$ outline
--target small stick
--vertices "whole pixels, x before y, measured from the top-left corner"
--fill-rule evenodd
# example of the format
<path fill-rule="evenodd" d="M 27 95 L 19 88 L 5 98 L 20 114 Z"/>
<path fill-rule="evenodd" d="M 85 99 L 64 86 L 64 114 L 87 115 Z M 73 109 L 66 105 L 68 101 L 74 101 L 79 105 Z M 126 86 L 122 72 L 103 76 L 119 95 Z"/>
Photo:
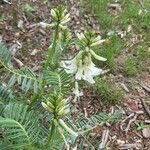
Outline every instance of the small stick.
<path fill-rule="evenodd" d="M 150 118 L 150 111 L 147 105 L 148 104 L 146 104 L 144 99 L 140 99 L 144 109 Z"/>
<path fill-rule="evenodd" d="M 141 83 L 142 88 L 148 92 L 150 93 L 150 88 L 149 88 L 146 86 L 142 84 Z"/>
<path fill-rule="evenodd" d="M 128 132 L 131 125 L 131 123 L 135 121 L 137 117 L 137 114 L 134 115 L 136 116 L 132 117 L 134 118 L 130 120 L 125 130 L 124 129 L 126 136 Z"/>
<path fill-rule="evenodd" d="M 108 140 L 109 134 L 109 130 L 104 130 L 102 136 L 102 141 L 99 146 L 98 150 L 100 150 L 104 149 Z"/>

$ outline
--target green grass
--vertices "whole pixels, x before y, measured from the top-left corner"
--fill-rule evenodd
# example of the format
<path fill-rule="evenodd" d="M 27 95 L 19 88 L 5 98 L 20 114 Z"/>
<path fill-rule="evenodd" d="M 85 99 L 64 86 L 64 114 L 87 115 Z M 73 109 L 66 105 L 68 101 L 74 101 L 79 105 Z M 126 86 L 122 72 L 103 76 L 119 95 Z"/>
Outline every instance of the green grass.
<path fill-rule="evenodd" d="M 24 12 L 28 15 L 32 15 L 33 12 L 35 12 L 35 8 L 29 4 L 27 2 L 25 5 L 24 4 L 22 8 Z"/>
<path fill-rule="evenodd" d="M 135 76 L 137 74 L 138 70 L 137 66 L 137 62 L 134 57 L 132 58 L 127 58 L 124 63 L 123 69 L 125 74 L 128 76 Z"/>
<path fill-rule="evenodd" d="M 122 90 L 118 85 L 119 84 L 114 83 L 116 82 L 111 79 L 110 78 L 102 79 L 98 77 L 97 79 L 96 77 L 96 82 L 94 87 L 95 89 L 95 90 L 100 97 L 102 101 L 103 101 L 110 104 L 114 104 L 122 100 L 123 100 L 124 96 L 124 92 Z"/>
<path fill-rule="evenodd" d="M 85 10 L 90 13 L 91 12 L 95 14 L 96 15 L 101 28 L 105 28 L 109 29 L 112 25 L 112 18 L 110 14 L 109 14 L 107 9 L 107 5 L 109 1 L 110 0 L 92 0 L 88 1 L 88 4 L 87 1 L 84 0 L 82 3 L 84 5 L 81 7 L 85 7 L 84 4 L 86 4 L 86 8 Z"/>
<path fill-rule="evenodd" d="M 142 121 L 138 122 L 135 123 L 137 131 L 138 130 L 142 130 L 149 127 L 150 126 L 146 124 Z"/>
<path fill-rule="evenodd" d="M 115 23 L 120 22 L 123 27 L 126 28 L 130 24 L 134 25 L 135 29 L 137 30 L 141 28 L 149 28 L 150 22 L 150 12 L 148 12 L 141 7 L 140 3 L 136 0 L 130 1 L 132 0 L 125 0 L 123 4 L 122 2 L 123 9 L 122 7 L 122 12 L 118 17 L 116 21 L 117 22 Z"/>
<path fill-rule="evenodd" d="M 117 72 L 123 71 L 124 75 L 127 76 L 134 76 L 141 72 L 142 71 L 147 71 L 147 70 L 149 63 L 145 62 L 145 59 L 147 62 L 149 57 L 150 59 L 150 52 L 148 49 L 150 38 L 149 32 L 150 30 L 150 5 L 149 0 L 145 0 L 143 4 L 145 5 L 143 6 L 142 7 L 138 0 L 124 0 L 120 1 L 121 9 L 121 11 L 116 11 L 118 12 L 114 15 L 108 7 L 109 2 L 110 3 L 115 3 L 111 0 L 82 0 L 82 6 L 86 12 L 96 15 L 96 16 L 98 20 L 102 35 L 108 39 L 109 37 L 109 42 L 103 45 L 100 49 L 96 50 L 96 53 L 103 56 L 107 58 L 107 61 L 104 63 L 100 63 L 99 66 L 105 67 L 110 69 L 113 73 L 117 74 Z M 133 47 L 129 48 L 132 49 L 127 54 L 122 50 L 124 50 L 129 47 L 125 45 L 132 41 L 133 35 L 138 35 L 142 35 L 144 39 L 143 42 L 136 43 Z M 116 32 L 118 29 L 121 30 L 127 31 L 127 29 L 130 24 L 132 27 L 132 32 L 127 33 L 126 37 L 122 39 L 118 36 Z M 120 67 L 118 63 L 118 57 L 120 61 L 121 57 L 123 62 L 122 61 L 123 68 Z M 106 34 L 110 31 L 112 31 L 115 33 L 110 37 Z M 133 56 L 133 58 L 128 58 L 124 59 L 126 54 L 128 56 Z"/>
<path fill-rule="evenodd" d="M 144 61 L 150 59 L 150 47 L 147 46 L 149 45 L 143 44 L 141 46 L 140 44 L 134 52 L 138 61 Z"/>
<path fill-rule="evenodd" d="M 107 61 L 103 63 L 98 61 L 97 60 L 97 65 L 98 63 L 100 67 L 106 66 L 107 68 L 111 69 L 111 71 L 115 72 L 117 68 L 117 65 L 115 60 L 117 56 L 121 53 L 123 44 L 120 38 L 115 34 L 113 35 L 109 38 L 108 42 L 107 42 L 98 49 L 94 51 L 97 53 L 97 54 L 102 56 L 108 59 L 107 60 Z"/>
<path fill-rule="evenodd" d="M 0 15 L 0 22 L 2 22 L 6 19 L 4 15 Z"/>

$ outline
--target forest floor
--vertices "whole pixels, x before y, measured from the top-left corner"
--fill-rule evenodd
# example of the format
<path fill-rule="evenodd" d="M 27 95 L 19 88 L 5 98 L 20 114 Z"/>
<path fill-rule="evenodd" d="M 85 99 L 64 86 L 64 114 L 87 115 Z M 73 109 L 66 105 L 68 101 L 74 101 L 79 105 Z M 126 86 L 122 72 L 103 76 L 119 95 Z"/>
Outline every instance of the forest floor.
<path fill-rule="evenodd" d="M 102 0 L 84 0 L 80 1 L 76 0 L 49 0 L 22 0 L 24 1 L 13 0 L 11 4 L 0 2 L 0 41 L 5 42 L 15 56 L 14 62 L 17 69 L 25 65 L 30 66 L 36 73 L 40 69 L 40 65 L 50 44 L 52 29 L 43 29 L 37 25 L 40 22 L 51 23 L 50 10 L 60 4 L 64 4 L 70 12 L 71 18 L 70 28 L 74 36 L 78 33 L 87 29 L 92 28 L 105 39 L 108 40 L 96 52 L 109 60 L 104 64 L 95 63 L 103 68 L 111 70 L 110 71 L 98 78 L 95 86 L 85 85 L 87 86 L 82 87 L 84 95 L 78 102 L 77 107 L 86 117 L 102 112 L 113 113 L 118 108 L 122 108 L 124 113 L 122 117 L 114 124 L 107 123 L 100 127 L 93 130 L 91 136 L 97 136 L 97 140 L 101 141 L 104 131 L 109 131 L 109 135 L 106 143 L 106 149 L 116 150 L 125 149 L 129 149 L 150 150 L 150 70 L 150 5 L 149 0 L 141 1 L 143 0 L 124 0 L 120 1 Z M 72 54 L 77 51 L 77 47 L 72 47 L 70 54 Z"/>

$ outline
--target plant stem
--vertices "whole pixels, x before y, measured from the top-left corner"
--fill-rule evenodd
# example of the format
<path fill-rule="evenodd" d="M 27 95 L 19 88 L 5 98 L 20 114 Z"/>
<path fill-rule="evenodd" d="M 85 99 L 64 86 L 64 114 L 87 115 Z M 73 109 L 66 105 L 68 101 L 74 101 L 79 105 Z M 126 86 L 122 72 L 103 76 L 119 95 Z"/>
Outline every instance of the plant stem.
<path fill-rule="evenodd" d="M 53 59 L 54 59 L 54 55 L 56 51 L 56 46 L 57 42 L 56 44 L 58 36 L 59 23 L 56 27 L 54 35 L 53 44 L 52 42 L 52 47 L 49 47 L 48 56 L 45 68 L 47 68 L 50 63 L 51 65 L 54 64 Z"/>
<path fill-rule="evenodd" d="M 49 144 L 52 138 L 55 131 L 55 119 L 53 119 L 50 132 L 48 137 L 47 146 Z"/>

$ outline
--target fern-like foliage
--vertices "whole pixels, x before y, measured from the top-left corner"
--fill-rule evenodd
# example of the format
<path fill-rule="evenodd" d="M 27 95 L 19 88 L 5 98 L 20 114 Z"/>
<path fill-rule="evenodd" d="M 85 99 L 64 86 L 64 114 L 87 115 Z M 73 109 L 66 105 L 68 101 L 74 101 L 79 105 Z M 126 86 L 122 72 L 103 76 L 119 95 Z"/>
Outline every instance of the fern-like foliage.
<path fill-rule="evenodd" d="M 0 42 L 0 64 L 5 63 L 3 64 L 8 65 L 10 63 L 11 59 L 11 54 L 10 50 L 6 47 L 4 43 Z"/>
<path fill-rule="evenodd" d="M 2 65 L 9 74 L 10 78 L 8 85 L 10 87 L 14 86 L 15 83 L 18 83 L 21 87 L 21 89 L 27 92 L 29 89 L 33 89 L 35 93 L 37 93 L 40 87 L 41 83 L 42 82 L 38 79 L 37 78 L 35 74 L 34 74 L 32 70 L 26 67 L 22 68 L 17 70 L 18 69 L 13 69 L 12 65 L 11 64 L 11 53 L 9 49 L 2 43 L 0 43 L 0 65 Z"/>
<path fill-rule="evenodd" d="M 9 89 L 7 85 L 3 83 L 2 85 L 2 82 L 0 82 L 0 100 L 3 99 L 1 100 L 6 100 L 7 101 L 14 98 L 13 92 Z"/>
<path fill-rule="evenodd" d="M 70 119 L 72 118 L 66 118 L 66 120 L 65 120 L 68 126 L 76 131 L 81 135 L 80 138 L 75 140 L 73 144 L 78 143 L 79 147 L 78 149 L 81 150 L 85 149 L 84 145 L 86 144 L 87 145 L 86 149 L 93 150 L 94 150 L 98 149 L 99 143 L 99 141 L 96 141 L 96 136 L 92 138 L 89 138 L 89 135 L 91 131 L 95 128 L 99 127 L 101 123 L 107 123 L 105 122 L 114 123 L 120 119 L 123 113 L 122 109 L 119 109 L 115 111 L 114 114 L 100 113 L 96 115 L 92 116 L 89 118 L 85 118 L 84 116 L 78 115 L 78 118 L 75 120 Z M 73 140 L 72 141 L 73 143 Z"/>
<path fill-rule="evenodd" d="M 65 94 L 69 92 L 70 90 L 70 85 L 71 81 L 70 80 L 70 76 L 63 70 L 54 72 L 46 70 L 44 70 L 43 73 L 43 77 L 47 84 L 50 85 L 51 85 L 50 88 L 51 92 L 52 91 L 56 90 L 54 91 L 61 93 L 65 93 Z"/>
<path fill-rule="evenodd" d="M 41 86 L 41 81 L 39 78 L 38 80 L 35 74 L 34 74 L 32 70 L 26 67 L 23 67 L 25 68 L 21 68 L 20 70 L 9 70 L 12 74 L 12 75 L 8 83 L 8 84 L 11 88 L 15 83 L 19 83 L 17 84 L 21 85 L 21 89 L 27 92 L 29 89 L 33 89 L 35 93 L 37 93 Z"/>
<path fill-rule="evenodd" d="M 40 136 L 41 132 L 40 134 L 42 128 L 41 127 L 38 115 L 36 114 L 32 111 L 28 111 L 28 107 L 27 106 L 23 104 L 13 103 L 9 103 L 5 108 L 0 119 L 0 131 L 2 131 L 1 136 L 5 138 L 3 138 L 1 139 L 5 142 L 0 145 L 0 146 L 7 142 L 9 146 L 10 147 L 16 150 L 17 149 L 31 149 L 35 146 L 33 145 L 39 141 L 43 141 L 43 137 Z M 1 150 L 1 146 L 0 148 Z"/>

